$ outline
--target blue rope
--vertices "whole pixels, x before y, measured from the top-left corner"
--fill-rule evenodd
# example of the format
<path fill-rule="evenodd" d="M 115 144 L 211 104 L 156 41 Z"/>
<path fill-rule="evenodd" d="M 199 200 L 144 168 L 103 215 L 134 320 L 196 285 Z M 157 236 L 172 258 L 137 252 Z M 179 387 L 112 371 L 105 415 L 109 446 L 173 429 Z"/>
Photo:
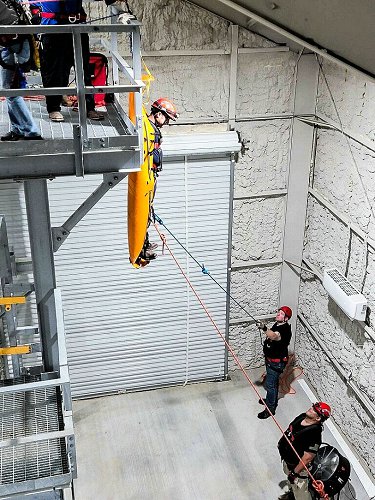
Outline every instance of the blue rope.
<path fill-rule="evenodd" d="M 256 322 L 259 321 L 255 317 L 246 310 L 227 290 L 214 278 L 206 268 L 203 263 L 201 264 L 189 251 L 179 240 L 169 229 L 164 223 L 162 219 L 158 215 L 154 213 L 154 220 L 164 227 L 166 230 L 172 237 L 183 249 L 201 269 L 203 274 L 209 276 L 222 291 L 241 309 L 250 317 Z"/>

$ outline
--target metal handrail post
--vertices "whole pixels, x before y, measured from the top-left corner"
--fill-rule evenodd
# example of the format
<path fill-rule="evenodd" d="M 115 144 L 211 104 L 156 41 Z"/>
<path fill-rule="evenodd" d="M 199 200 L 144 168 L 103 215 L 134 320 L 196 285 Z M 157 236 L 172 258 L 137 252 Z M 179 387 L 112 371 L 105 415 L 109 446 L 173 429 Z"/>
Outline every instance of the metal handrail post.
<path fill-rule="evenodd" d="M 74 57 L 75 61 L 75 68 L 77 88 L 77 92 L 79 112 L 79 120 L 83 141 L 86 142 L 88 138 L 87 125 L 87 115 L 85 94 L 84 90 L 85 86 L 84 77 L 83 58 L 82 53 L 82 46 L 81 33 L 74 31 L 73 36 Z"/>
<path fill-rule="evenodd" d="M 140 28 L 141 27 L 137 26 L 132 33 L 132 62 L 134 74 L 134 80 L 140 82 L 142 81 L 142 72 L 141 49 L 141 43 Z M 135 123 L 138 135 L 139 141 L 139 164 L 142 165 L 143 163 L 143 137 L 142 114 L 142 92 L 135 92 L 135 107 L 136 123 Z"/>

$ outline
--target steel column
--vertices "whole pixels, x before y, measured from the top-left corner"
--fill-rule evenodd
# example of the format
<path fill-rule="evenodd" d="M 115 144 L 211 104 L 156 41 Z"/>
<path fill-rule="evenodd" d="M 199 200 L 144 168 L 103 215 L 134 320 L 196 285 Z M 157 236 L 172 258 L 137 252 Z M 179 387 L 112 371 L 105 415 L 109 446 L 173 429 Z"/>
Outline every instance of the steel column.
<path fill-rule="evenodd" d="M 292 122 L 292 134 L 289 169 L 288 189 L 284 235 L 283 260 L 280 288 L 280 304 L 287 304 L 297 312 L 301 270 L 286 263 L 287 260 L 301 266 L 302 258 L 306 211 L 308 196 L 309 177 L 313 146 L 314 128 L 294 118 Z M 301 55 L 298 65 L 295 94 L 294 115 L 307 114 L 315 114 L 315 109 L 318 80 L 318 71 L 319 67 L 313 54 Z M 295 331 L 297 313 L 291 321 L 293 331 Z"/>
<path fill-rule="evenodd" d="M 45 370 L 59 372 L 59 359 L 56 318 L 56 309 L 54 297 L 54 291 L 56 284 L 51 231 L 47 180 L 26 180 L 24 185 L 31 251 L 33 266 L 34 282 L 40 329 L 44 366 Z"/>

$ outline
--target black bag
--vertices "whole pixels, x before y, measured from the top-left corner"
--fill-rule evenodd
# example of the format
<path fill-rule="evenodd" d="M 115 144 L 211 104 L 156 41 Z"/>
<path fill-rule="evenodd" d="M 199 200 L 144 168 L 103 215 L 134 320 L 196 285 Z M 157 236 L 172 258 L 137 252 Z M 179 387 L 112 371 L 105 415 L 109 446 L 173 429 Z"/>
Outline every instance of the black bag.
<path fill-rule="evenodd" d="M 1 45 L 6 47 L 17 43 L 21 43 L 26 39 L 28 40 L 30 47 L 30 57 L 28 61 L 19 66 L 23 72 L 36 71 L 40 70 L 39 44 L 34 35 L 30 34 L 31 35 L 24 35 L 20 36 L 14 35 L 0 35 Z M 31 12 L 26 10 L 23 5 L 17 2 L 17 0 L 1 0 L 11 12 L 15 14 L 17 20 L 12 24 L 27 25 L 31 25 Z M 9 69 L 14 69 L 4 64 L 0 56 L 0 65 Z"/>
<path fill-rule="evenodd" d="M 92 86 L 97 87 L 103 87 L 108 85 L 108 61 L 107 57 L 103 54 L 99 53 L 90 53 L 89 63 Z M 98 106 L 103 106 L 107 103 L 110 103 L 114 101 L 114 93 L 98 93 L 94 95 L 95 105 Z"/>

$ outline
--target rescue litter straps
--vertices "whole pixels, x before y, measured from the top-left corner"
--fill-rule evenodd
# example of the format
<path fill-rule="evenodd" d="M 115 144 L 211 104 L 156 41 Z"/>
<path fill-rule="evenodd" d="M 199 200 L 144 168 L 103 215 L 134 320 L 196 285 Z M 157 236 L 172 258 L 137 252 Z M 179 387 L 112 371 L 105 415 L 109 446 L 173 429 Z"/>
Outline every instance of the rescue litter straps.
<path fill-rule="evenodd" d="M 216 323 L 186 274 L 175 256 L 169 246 L 164 235 L 160 231 L 157 224 L 154 221 L 153 224 L 163 244 L 170 254 L 181 273 L 211 322 L 219 336 L 232 356 L 236 364 L 239 368 L 248 382 L 264 405 L 276 425 L 284 436 L 287 442 L 302 464 L 308 475 L 312 481 L 312 485 L 319 495 L 326 500 L 330 500 L 328 496 L 324 491 L 324 484 L 313 477 L 306 465 L 302 462 L 301 458 L 288 437 L 285 434 L 281 426 L 266 404 L 259 392 L 247 373 L 236 354 L 229 343 L 221 332 Z M 178 240 L 174 236 L 162 222 L 160 218 L 155 213 L 155 220 L 162 224 L 180 245 L 191 257 L 196 262 L 202 267 L 198 262 Z"/>

